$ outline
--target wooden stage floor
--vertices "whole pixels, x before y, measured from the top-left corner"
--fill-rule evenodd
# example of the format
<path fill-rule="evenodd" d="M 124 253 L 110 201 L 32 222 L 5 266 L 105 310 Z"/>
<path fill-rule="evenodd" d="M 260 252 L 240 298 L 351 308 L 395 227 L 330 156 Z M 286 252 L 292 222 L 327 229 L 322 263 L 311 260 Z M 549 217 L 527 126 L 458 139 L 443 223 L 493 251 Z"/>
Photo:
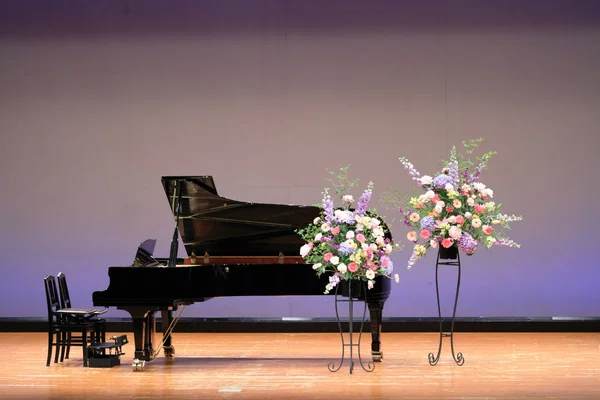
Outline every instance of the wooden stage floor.
<path fill-rule="evenodd" d="M 176 356 L 174 361 L 167 361 L 162 353 L 141 372 L 134 372 L 131 367 L 133 344 L 126 344 L 120 366 L 109 368 L 83 368 L 80 348 L 72 348 L 71 359 L 46 367 L 46 333 L 0 333 L 0 398 L 5 399 L 201 399 L 523 399 L 600 399 L 600 333 L 459 333 L 455 334 L 455 350 L 463 353 L 466 360 L 464 366 L 456 366 L 452 358 L 448 339 L 444 339 L 441 358 L 437 366 L 429 366 L 427 357 L 429 352 L 437 352 L 439 333 L 383 333 L 384 360 L 370 374 L 357 366 L 351 375 L 347 363 L 337 372 L 331 373 L 326 366 L 331 362 L 339 362 L 341 346 L 339 333 L 178 333 L 173 334 Z M 368 356 L 369 342 L 363 340 L 363 355 Z M 128 333 L 129 340 L 133 341 L 133 335 Z"/>

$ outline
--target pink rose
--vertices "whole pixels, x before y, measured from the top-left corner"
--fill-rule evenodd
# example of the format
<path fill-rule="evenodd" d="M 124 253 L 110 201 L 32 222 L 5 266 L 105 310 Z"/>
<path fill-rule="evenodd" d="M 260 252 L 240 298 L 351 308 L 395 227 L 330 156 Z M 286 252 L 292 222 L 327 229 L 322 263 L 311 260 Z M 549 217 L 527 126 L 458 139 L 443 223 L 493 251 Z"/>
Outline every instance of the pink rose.
<path fill-rule="evenodd" d="M 455 221 L 456 223 L 461 225 L 464 224 L 464 217 L 461 215 L 457 215 Z"/>
<path fill-rule="evenodd" d="M 354 262 L 352 262 L 348 264 L 347 268 L 350 272 L 354 273 L 358 271 L 358 264 Z"/>
<path fill-rule="evenodd" d="M 420 237 L 423 239 L 427 239 L 431 236 L 431 232 L 429 230 L 425 229 L 420 232 Z"/>
<path fill-rule="evenodd" d="M 341 227 L 337 226 L 333 228 L 332 227 L 331 232 L 334 236 L 339 234 L 340 232 L 340 228 Z"/>
<path fill-rule="evenodd" d="M 454 207 L 452 206 L 448 206 L 445 208 L 448 213 L 452 213 L 454 211 Z"/>
<path fill-rule="evenodd" d="M 483 228 L 483 232 L 488 235 L 492 233 L 493 229 L 493 227 L 491 226 L 486 225 L 481 228 Z"/>
<path fill-rule="evenodd" d="M 326 263 L 330 261 L 330 260 L 333 256 L 334 255 L 330 252 L 324 254 L 323 258 Z"/>
<path fill-rule="evenodd" d="M 454 240 L 449 238 L 446 238 L 442 240 L 441 244 L 444 248 L 448 248 L 452 246 L 454 242 Z"/>
<path fill-rule="evenodd" d="M 356 240 L 361 243 L 364 243 L 366 239 L 364 235 L 362 233 L 358 233 L 356 236 Z"/>
<path fill-rule="evenodd" d="M 368 269 L 374 271 L 378 269 L 378 266 L 373 261 L 369 260 L 367 263 L 367 265 Z"/>

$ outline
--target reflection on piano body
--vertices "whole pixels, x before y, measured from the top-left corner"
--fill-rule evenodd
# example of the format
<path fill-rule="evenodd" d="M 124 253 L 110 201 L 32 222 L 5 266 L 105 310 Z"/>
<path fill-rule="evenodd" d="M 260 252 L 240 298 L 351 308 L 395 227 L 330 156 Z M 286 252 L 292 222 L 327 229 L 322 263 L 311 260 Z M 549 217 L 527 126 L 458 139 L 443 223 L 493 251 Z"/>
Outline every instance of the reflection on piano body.
<path fill-rule="evenodd" d="M 311 223 L 320 213 L 319 207 L 252 203 L 237 201 L 219 196 L 211 176 L 162 176 L 162 183 L 177 223 L 175 235 L 180 234 L 188 256 L 180 266 L 170 268 L 163 265 L 150 267 L 109 267 L 108 273 L 110 280 L 107 290 L 93 293 L 93 306 L 115 307 L 128 312 L 132 316 L 136 359 L 149 361 L 154 358 L 155 312 L 162 312 L 165 357 L 172 356 L 174 351 L 169 333 L 164 328 L 172 324 L 173 317 L 171 312 L 183 306 L 217 297 L 242 296 L 287 296 L 322 295 L 329 276 L 317 277 L 311 265 L 303 263 L 298 251 L 304 243 L 295 230 Z M 375 287 L 367 292 L 372 339 L 371 351 L 374 361 L 381 361 L 382 355 L 380 339 L 383 307 L 390 293 L 390 279 L 377 277 Z M 151 256 L 151 250 L 140 255 L 139 250 L 136 264 L 156 264 Z M 177 253 L 176 245 L 178 237 L 174 236 L 175 248 L 171 248 L 169 263 L 173 265 L 173 252 Z M 153 249 L 154 243 L 145 243 Z"/>

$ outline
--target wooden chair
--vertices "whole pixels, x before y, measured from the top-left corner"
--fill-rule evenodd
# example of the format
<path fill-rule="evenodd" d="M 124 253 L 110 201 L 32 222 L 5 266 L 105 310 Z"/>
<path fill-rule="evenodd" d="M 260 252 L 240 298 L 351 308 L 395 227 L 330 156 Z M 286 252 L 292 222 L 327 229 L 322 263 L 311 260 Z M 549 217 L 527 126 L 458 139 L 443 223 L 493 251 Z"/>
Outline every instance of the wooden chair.
<path fill-rule="evenodd" d="M 60 297 L 60 308 L 63 310 L 69 310 L 73 311 L 73 318 L 82 322 L 90 322 L 94 323 L 94 342 L 105 342 L 105 319 L 98 318 L 98 315 L 104 314 L 106 310 L 74 308 L 72 306 L 66 276 L 63 272 L 59 272 L 57 276 L 58 286 Z M 70 352 L 70 346 L 62 346 L 61 357 L 62 362 L 64 358 L 68 359 Z"/>
<path fill-rule="evenodd" d="M 87 356 L 87 344 L 95 342 L 95 323 L 75 317 L 76 311 L 61 308 L 59 298 L 55 277 L 51 275 L 47 275 L 44 279 L 45 290 L 46 294 L 48 318 L 48 349 L 46 366 L 49 366 L 52 355 L 52 348 L 56 348 L 54 363 L 58 363 L 59 349 L 64 356 L 64 348 L 72 346 L 81 346 L 82 350 L 84 367 L 88 365 Z"/>

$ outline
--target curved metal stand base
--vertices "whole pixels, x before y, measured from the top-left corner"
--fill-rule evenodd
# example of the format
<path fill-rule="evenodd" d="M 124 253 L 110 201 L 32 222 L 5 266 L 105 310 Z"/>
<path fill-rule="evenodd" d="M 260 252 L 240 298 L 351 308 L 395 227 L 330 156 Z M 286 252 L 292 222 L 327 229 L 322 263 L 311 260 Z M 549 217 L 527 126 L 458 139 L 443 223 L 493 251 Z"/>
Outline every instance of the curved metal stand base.
<path fill-rule="evenodd" d="M 465 360 L 461 352 L 455 353 L 453 340 L 454 330 L 454 325 L 457 305 L 460 286 L 461 270 L 460 256 L 457 250 L 455 261 L 440 261 L 440 254 L 443 249 L 439 249 L 436 264 L 436 289 L 438 312 L 438 316 L 440 327 L 439 345 L 438 347 L 437 356 L 430 352 L 428 356 L 429 365 L 434 366 L 439 362 L 442 346 L 443 337 L 449 337 L 450 339 L 452 355 L 454 360 L 457 365 L 461 366 L 464 364 Z M 453 314 L 451 320 L 451 328 L 450 332 L 446 333 L 443 332 L 443 319 L 441 313 L 438 279 L 439 266 L 441 265 L 456 266 L 458 271 L 457 283 L 454 303 Z"/>
<path fill-rule="evenodd" d="M 362 360 L 360 352 L 360 346 L 364 323 L 366 318 L 367 301 L 366 296 L 366 290 L 364 282 L 360 281 L 361 289 L 365 294 L 364 307 L 357 344 L 353 342 L 353 304 L 354 300 L 352 296 L 352 282 L 348 282 L 349 286 L 348 299 L 341 299 L 338 293 L 339 283 L 336 287 L 335 302 L 336 320 L 339 328 L 342 344 L 342 354 L 338 365 L 334 362 L 328 363 L 328 369 L 332 372 L 336 372 L 340 370 L 345 361 L 345 353 L 346 347 L 349 347 L 349 373 L 352 374 L 355 364 L 353 357 L 353 350 L 356 346 L 359 364 L 365 372 L 372 372 L 375 368 L 374 362 L 369 362 L 365 365 Z M 349 320 L 348 325 L 349 339 L 350 343 L 345 343 L 342 326 L 339 315 L 338 303 L 348 303 L 349 313 Z"/>

